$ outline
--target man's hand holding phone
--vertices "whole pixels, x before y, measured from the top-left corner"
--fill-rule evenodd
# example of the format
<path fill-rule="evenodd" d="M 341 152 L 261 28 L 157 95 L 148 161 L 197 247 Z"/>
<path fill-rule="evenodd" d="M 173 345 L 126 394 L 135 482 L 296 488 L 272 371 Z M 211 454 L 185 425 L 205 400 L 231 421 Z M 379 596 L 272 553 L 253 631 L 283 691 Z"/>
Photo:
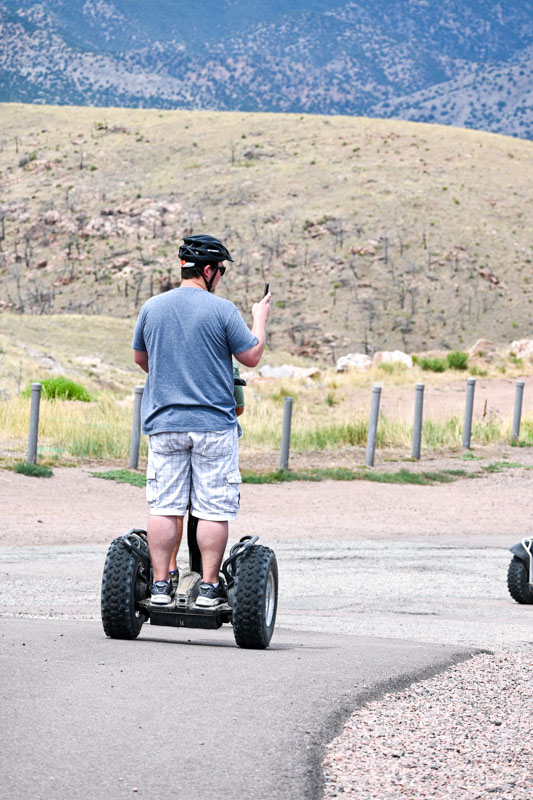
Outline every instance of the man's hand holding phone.
<path fill-rule="evenodd" d="M 254 323 L 258 323 L 261 325 L 265 326 L 268 321 L 272 308 L 271 295 L 269 287 L 269 283 L 265 283 L 264 295 L 261 301 L 253 305 L 252 312 Z"/>

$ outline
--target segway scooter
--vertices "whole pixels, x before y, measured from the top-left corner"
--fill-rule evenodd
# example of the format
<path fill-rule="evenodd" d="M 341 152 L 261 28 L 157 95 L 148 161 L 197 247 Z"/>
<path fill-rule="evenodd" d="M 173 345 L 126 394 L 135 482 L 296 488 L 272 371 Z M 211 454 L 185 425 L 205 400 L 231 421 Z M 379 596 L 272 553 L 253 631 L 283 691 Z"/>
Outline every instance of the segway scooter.
<path fill-rule="evenodd" d="M 509 548 L 514 555 L 509 565 L 507 576 L 507 584 L 509 592 L 514 600 L 521 604 L 533 604 L 533 538 L 524 538 L 521 542 Z"/>
<path fill-rule="evenodd" d="M 221 566 L 227 589 L 227 602 L 211 608 L 195 606 L 202 578 L 202 561 L 196 537 L 198 521 L 189 510 L 187 528 L 189 555 L 189 571 L 181 573 L 174 601 L 166 606 L 153 606 L 150 601 L 150 591 L 153 578 L 146 530 L 133 528 L 114 540 L 109 547 L 103 571 L 101 598 L 101 614 L 104 631 L 111 639 L 136 639 L 145 621 L 153 625 L 188 628 L 219 629 L 223 623 L 232 623 L 236 644 L 243 648 L 265 649 L 269 645 L 274 629 L 277 607 L 278 571 L 275 553 L 270 548 L 256 544 L 258 536 L 246 536 L 232 546 L 228 557 Z M 245 386 L 246 382 L 240 378 L 235 378 L 235 384 Z"/>
<path fill-rule="evenodd" d="M 153 625 L 186 628 L 219 629 L 223 623 L 232 623 L 236 644 L 243 648 L 265 649 L 269 645 L 274 629 L 277 608 L 278 576 L 276 556 L 270 548 L 256 544 L 258 537 L 245 536 L 231 548 L 229 556 L 222 565 L 222 572 L 226 581 L 228 602 L 211 608 L 195 606 L 202 578 L 201 555 L 198 547 L 196 535 L 198 520 L 189 512 L 187 531 L 189 550 L 189 570 L 181 573 L 174 601 L 168 606 L 155 606 L 150 604 L 150 589 L 152 582 L 152 572 L 146 530 L 134 528 L 112 542 L 107 553 L 102 580 L 101 613 L 104 632 L 112 639 L 136 639 L 145 621 Z"/>

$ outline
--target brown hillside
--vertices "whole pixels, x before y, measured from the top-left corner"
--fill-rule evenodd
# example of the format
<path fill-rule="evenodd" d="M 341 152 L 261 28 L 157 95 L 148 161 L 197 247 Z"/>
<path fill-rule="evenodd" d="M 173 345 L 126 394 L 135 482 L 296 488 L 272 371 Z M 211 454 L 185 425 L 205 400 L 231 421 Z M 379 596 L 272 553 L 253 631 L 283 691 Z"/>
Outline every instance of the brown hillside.
<path fill-rule="evenodd" d="M 481 335 L 503 342 L 530 336 L 533 295 L 532 244 L 527 214 L 532 205 L 532 143 L 507 137 L 431 125 L 342 117 L 1 105 L 0 150 L 0 276 L 0 309 L 29 314 L 78 313 L 133 317 L 143 302 L 167 280 L 178 281 L 177 246 L 185 232 L 209 232 L 225 240 L 235 259 L 221 290 L 247 312 L 269 279 L 276 305 L 271 328 L 271 346 L 329 360 L 348 352 L 400 347 L 406 351 L 467 346 Z"/>

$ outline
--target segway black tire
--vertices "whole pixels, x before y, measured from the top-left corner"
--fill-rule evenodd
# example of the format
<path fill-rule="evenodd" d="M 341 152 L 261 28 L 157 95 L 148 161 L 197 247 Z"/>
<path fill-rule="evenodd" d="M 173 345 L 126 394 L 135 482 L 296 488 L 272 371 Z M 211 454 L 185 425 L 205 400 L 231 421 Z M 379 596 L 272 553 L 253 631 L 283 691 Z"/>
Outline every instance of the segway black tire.
<path fill-rule="evenodd" d="M 147 570 L 146 563 L 136 553 L 128 551 L 120 537 L 112 542 L 109 548 L 104 567 L 102 580 L 101 603 L 101 615 L 104 632 L 109 638 L 133 640 L 137 638 L 145 620 L 145 615 L 135 607 L 137 601 L 144 599 L 149 594 L 150 574 L 146 575 Z M 142 541 L 141 547 L 148 553 L 147 545 Z"/>
<path fill-rule="evenodd" d="M 507 584 L 510 595 L 515 601 L 521 604 L 533 604 L 533 594 L 528 585 L 528 570 L 524 562 L 515 555 L 509 565 L 507 577 Z"/>
<path fill-rule="evenodd" d="M 241 648 L 254 649 L 265 649 L 269 646 L 274 629 L 277 609 L 278 581 L 278 570 L 276 556 L 270 548 L 255 545 L 237 559 L 233 600 L 233 615 L 232 619 L 236 644 Z"/>

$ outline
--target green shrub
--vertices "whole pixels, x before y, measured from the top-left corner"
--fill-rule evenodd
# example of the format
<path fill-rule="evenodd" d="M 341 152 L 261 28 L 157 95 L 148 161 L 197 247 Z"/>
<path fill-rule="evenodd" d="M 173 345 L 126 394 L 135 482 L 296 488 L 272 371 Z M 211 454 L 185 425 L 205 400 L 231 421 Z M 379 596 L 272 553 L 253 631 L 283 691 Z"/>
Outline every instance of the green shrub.
<path fill-rule="evenodd" d="M 284 403 L 285 397 L 297 397 L 297 393 L 293 390 L 282 385 L 278 391 L 272 393 L 270 397 L 274 402 L 279 403 Z"/>
<path fill-rule="evenodd" d="M 447 368 L 447 361 L 443 359 L 439 358 L 435 358 L 431 359 L 426 357 L 420 359 L 419 364 L 422 370 L 429 371 L 438 372 L 436 373 L 444 372 Z"/>
<path fill-rule="evenodd" d="M 76 400 L 84 402 L 89 402 L 93 399 L 89 392 L 81 385 L 73 381 L 62 376 L 44 379 L 41 383 L 42 387 L 41 392 L 41 396 L 46 399 L 57 399 Z M 31 385 L 30 383 L 22 393 L 23 397 L 31 397 Z"/>
<path fill-rule="evenodd" d="M 392 374 L 394 371 L 394 366 L 396 366 L 392 363 L 383 362 L 378 365 L 378 369 L 379 369 L 387 374 Z"/>
<path fill-rule="evenodd" d="M 466 370 L 468 363 L 468 355 L 466 352 L 458 351 L 455 351 L 448 353 L 446 358 L 449 368 L 457 370 Z"/>
<path fill-rule="evenodd" d="M 14 467 L 14 471 L 32 477 L 50 477 L 53 475 L 52 470 L 48 467 L 25 462 L 17 462 Z"/>
<path fill-rule="evenodd" d="M 469 374 L 475 377 L 486 377 L 488 374 L 488 370 L 483 369 L 478 367 L 477 365 L 473 365 L 469 370 Z"/>
<path fill-rule="evenodd" d="M 407 370 L 407 365 L 401 362 L 383 362 L 378 365 L 378 369 L 384 372 L 389 375 L 397 374 L 401 374 Z"/>
<path fill-rule="evenodd" d="M 127 483 L 143 489 L 146 485 L 146 478 L 145 474 L 141 474 L 127 469 L 119 469 L 117 470 L 111 470 L 104 472 L 93 472 L 90 474 L 94 477 L 110 480 L 120 483 Z"/>

